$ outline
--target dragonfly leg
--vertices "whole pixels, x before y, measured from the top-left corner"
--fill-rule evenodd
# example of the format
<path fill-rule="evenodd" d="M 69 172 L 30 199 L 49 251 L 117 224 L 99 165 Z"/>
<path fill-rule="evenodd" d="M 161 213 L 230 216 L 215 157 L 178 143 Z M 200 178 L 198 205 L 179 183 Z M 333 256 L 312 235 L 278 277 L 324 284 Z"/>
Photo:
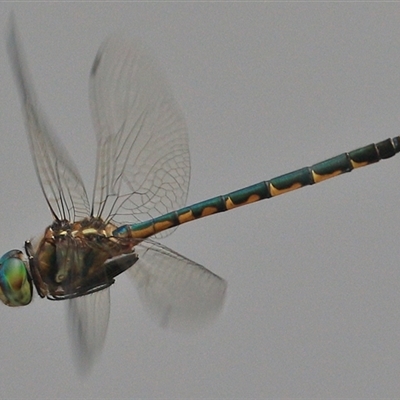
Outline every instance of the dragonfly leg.
<path fill-rule="evenodd" d="M 104 264 L 102 268 L 99 268 L 98 273 L 91 276 L 91 278 L 86 280 L 85 285 L 80 287 L 74 295 L 76 297 L 90 293 L 96 291 L 101 290 L 110 286 L 115 282 L 114 278 L 122 273 L 128 269 L 138 260 L 138 256 L 135 252 L 131 252 L 111 259 Z"/>
<path fill-rule="evenodd" d="M 43 281 L 38 269 L 36 265 L 35 259 L 33 255 L 33 248 L 31 242 L 27 240 L 24 247 L 29 263 L 30 271 L 34 285 L 40 297 L 44 298 L 48 292 L 48 288 L 46 283 Z"/>
<path fill-rule="evenodd" d="M 139 260 L 137 255 L 133 250 L 133 252 L 112 259 L 104 264 L 106 275 L 108 279 L 113 280 L 117 276 L 125 271 L 135 264 Z"/>
<path fill-rule="evenodd" d="M 86 295 L 105 289 L 110 286 L 115 282 L 114 278 L 128 269 L 139 259 L 135 252 L 131 252 L 131 253 L 116 257 L 105 263 L 102 268 L 100 268 L 98 273 L 85 281 L 85 285 L 77 288 L 75 292 L 71 293 L 54 294 L 54 293 L 46 297 L 50 300 L 61 300 L 70 299 Z"/>

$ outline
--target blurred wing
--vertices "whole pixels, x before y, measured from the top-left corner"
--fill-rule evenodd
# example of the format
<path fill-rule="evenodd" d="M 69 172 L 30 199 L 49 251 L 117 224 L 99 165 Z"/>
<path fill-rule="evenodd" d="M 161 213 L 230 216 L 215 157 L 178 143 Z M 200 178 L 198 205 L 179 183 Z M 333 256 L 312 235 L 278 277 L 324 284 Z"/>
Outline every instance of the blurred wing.
<path fill-rule="evenodd" d="M 183 116 L 155 62 L 146 53 L 140 45 L 119 37 L 112 37 L 103 43 L 97 55 L 92 68 L 90 83 L 90 97 L 92 114 L 98 145 L 96 179 L 94 195 L 94 215 L 118 224 L 142 221 L 181 207 L 186 203 L 190 174 L 190 162 L 188 148 L 187 128 Z"/>
<path fill-rule="evenodd" d="M 128 271 L 135 282 L 141 299 L 145 307 L 156 319 L 161 326 L 185 330 L 196 328 L 215 318 L 221 309 L 223 305 L 227 284 L 224 280 L 202 266 L 188 259 L 168 248 L 149 239 L 134 247 L 139 259 Z"/>
<path fill-rule="evenodd" d="M 87 295 L 68 300 L 68 325 L 70 332 L 76 360 L 79 368 L 81 372 L 87 372 L 95 359 L 101 353 L 106 335 L 108 325 L 110 308 L 110 287 L 106 289 Z"/>
<path fill-rule="evenodd" d="M 14 20 L 12 17 L 11 22 L 11 28 L 8 40 L 8 52 L 22 100 L 24 114 L 31 152 L 35 168 L 42 190 L 53 215 L 59 219 L 66 219 L 71 221 L 88 216 L 90 211 L 88 199 L 82 180 L 73 162 L 66 150 L 53 134 L 37 102 L 21 46 L 19 41 Z"/>

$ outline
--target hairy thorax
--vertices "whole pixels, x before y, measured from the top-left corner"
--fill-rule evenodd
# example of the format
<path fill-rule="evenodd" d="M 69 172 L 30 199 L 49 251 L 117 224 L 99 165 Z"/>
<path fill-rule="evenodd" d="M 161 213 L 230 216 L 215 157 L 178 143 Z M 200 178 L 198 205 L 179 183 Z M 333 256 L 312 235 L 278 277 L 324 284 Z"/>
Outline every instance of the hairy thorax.
<path fill-rule="evenodd" d="M 35 249 L 28 241 L 26 247 L 33 281 L 40 296 L 56 299 L 62 299 L 80 296 L 109 286 L 114 282 L 113 278 L 138 260 L 132 248 L 139 240 L 112 237 L 112 233 L 117 227 L 110 223 L 105 224 L 100 218 L 88 218 L 77 222 L 71 223 L 67 221 L 56 221 L 46 229 Z"/>

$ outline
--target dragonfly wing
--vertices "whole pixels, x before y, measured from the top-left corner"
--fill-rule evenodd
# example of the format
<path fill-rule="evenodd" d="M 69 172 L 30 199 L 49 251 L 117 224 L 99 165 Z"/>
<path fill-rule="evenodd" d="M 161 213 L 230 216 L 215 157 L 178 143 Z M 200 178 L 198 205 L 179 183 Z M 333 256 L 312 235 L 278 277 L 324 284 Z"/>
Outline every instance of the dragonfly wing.
<path fill-rule="evenodd" d="M 90 101 L 98 148 L 96 178 L 94 197 L 94 214 L 119 224 L 137 222 L 154 217 L 183 206 L 186 202 L 190 173 L 190 165 L 187 130 L 183 116 L 162 74 L 153 60 L 140 45 L 117 36 L 113 36 L 103 43 L 97 55 L 92 68 L 90 82 Z"/>
<path fill-rule="evenodd" d="M 106 289 L 84 296 L 71 299 L 67 301 L 68 315 L 68 325 L 70 330 L 73 348 L 79 369 L 83 372 L 87 372 L 95 359 L 101 352 L 105 339 L 108 325 L 110 308 L 110 288 Z"/>
<path fill-rule="evenodd" d="M 182 330 L 189 330 L 200 326 L 215 318 L 223 306 L 227 284 L 224 280 L 202 266 L 188 259 L 168 248 L 153 241 L 147 240 L 134 247 L 139 259 L 128 271 L 135 283 L 144 306 L 156 319 L 161 326 Z"/>
<path fill-rule="evenodd" d="M 23 52 L 18 37 L 15 23 L 12 17 L 10 34 L 8 40 L 8 51 L 22 100 L 24 117 L 34 164 L 42 190 L 54 215 L 60 219 L 74 220 L 89 215 L 89 204 L 86 192 L 81 178 L 72 160 L 63 146 L 54 136 L 38 103 L 36 98 Z"/>

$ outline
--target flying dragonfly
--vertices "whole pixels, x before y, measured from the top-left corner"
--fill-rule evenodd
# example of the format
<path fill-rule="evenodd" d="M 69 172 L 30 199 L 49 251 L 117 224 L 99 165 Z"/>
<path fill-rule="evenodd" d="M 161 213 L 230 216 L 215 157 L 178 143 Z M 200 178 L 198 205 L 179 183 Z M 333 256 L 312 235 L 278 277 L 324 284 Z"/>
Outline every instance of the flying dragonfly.
<path fill-rule="evenodd" d="M 110 288 L 118 275 L 125 272 L 131 275 L 136 283 L 139 295 L 145 306 L 163 326 L 195 327 L 213 319 L 222 308 L 227 286 L 226 281 L 204 267 L 188 259 L 154 240 L 169 234 L 181 224 L 275 196 L 322 181 L 393 156 L 400 151 L 400 137 L 384 140 L 245 188 L 185 207 L 189 184 L 190 168 L 187 128 L 181 112 L 157 64 L 140 44 L 118 36 L 112 36 L 102 44 L 95 58 L 90 74 L 89 96 L 92 116 L 97 142 L 96 175 L 91 202 L 79 173 L 67 151 L 56 138 L 41 109 L 33 88 L 13 18 L 8 43 L 8 51 L 22 101 L 22 106 L 34 167 L 53 220 L 40 237 L 25 242 L 25 254 L 19 250 L 12 250 L 0 257 L 0 298 L 7 306 L 22 306 L 30 304 L 35 289 L 40 297 L 55 300 L 68 300 L 69 325 L 82 361 L 89 364 L 102 348 L 108 324 L 110 305 Z"/>

